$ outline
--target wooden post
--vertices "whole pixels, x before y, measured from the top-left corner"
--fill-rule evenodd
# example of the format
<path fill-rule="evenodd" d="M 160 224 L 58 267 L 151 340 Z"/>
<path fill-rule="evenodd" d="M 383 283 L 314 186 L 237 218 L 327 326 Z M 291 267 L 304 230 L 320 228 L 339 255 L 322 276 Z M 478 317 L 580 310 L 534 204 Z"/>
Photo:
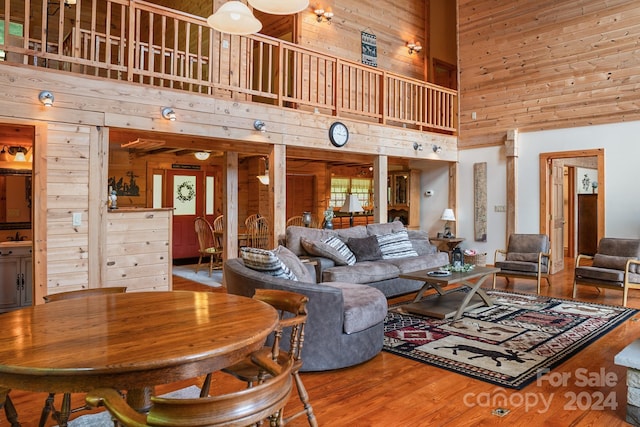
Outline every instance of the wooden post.
<path fill-rule="evenodd" d="M 505 143 L 507 162 L 506 181 L 507 185 L 506 192 L 507 209 L 506 216 L 506 237 L 516 232 L 517 225 L 516 220 L 517 194 L 517 165 L 518 151 L 517 140 L 518 132 L 516 128 L 508 131 Z"/>
<path fill-rule="evenodd" d="M 225 151 L 224 158 L 223 185 L 223 190 L 225 197 L 223 204 L 224 224 L 223 247 L 223 260 L 238 257 L 238 161 L 238 152 Z"/>
<path fill-rule="evenodd" d="M 384 223 L 388 222 L 388 210 L 387 187 L 388 165 L 388 160 L 387 156 L 381 155 L 374 158 L 374 223 Z"/>

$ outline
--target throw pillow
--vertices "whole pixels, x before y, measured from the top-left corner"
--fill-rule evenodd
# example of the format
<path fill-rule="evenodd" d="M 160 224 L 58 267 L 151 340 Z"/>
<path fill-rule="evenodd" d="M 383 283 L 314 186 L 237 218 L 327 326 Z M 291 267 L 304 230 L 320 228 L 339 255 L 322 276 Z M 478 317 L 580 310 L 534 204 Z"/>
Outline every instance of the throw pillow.
<path fill-rule="evenodd" d="M 266 273 L 275 277 L 297 281 L 297 278 L 283 262 L 278 257 L 274 251 L 256 248 L 244 247 L 241 250 L 241 256 L 245 265 L 246 266 L 254 270 Z"/>
<path fill-rule="evenodd" d="M 397 232 L 380 235 L 376 235 L 377 240 L 383 259 L 388 259 L 412 257 L 417 257 L 418 253 L 414 250 L 412 245 L 408 238 L 408 234 L 405 230 Z"/>
<path fill-rule="evenodd" d="M 276 255 L 289 269 L 295 276 L 300 281 L 308 283 L 316 283 L 315 276 L 309 271 L 300 258 L 287 248 L 283 246 L 280 246 L 273 251 Z"/>
<path fill-rule="evenodd" d="M 311 255 L 323 257 L 333 260 L 338 265 L 353 265 L 356 261 L 356 257 L 343 241 L 334 236 L 330 236 L 330 237 L 321 241 L 317 241 L 301 238 L 301 243 L 304 249 Z"/>
<path fill-rule="evenodd" d="M 368 261 L 373 261 L 382 259 L 382 254 L 379 247 L 377 237 L 374 235 L 362 238 L 349 238 L 347 245 L 354 254 L 356 258 L 357 262 Z"/>

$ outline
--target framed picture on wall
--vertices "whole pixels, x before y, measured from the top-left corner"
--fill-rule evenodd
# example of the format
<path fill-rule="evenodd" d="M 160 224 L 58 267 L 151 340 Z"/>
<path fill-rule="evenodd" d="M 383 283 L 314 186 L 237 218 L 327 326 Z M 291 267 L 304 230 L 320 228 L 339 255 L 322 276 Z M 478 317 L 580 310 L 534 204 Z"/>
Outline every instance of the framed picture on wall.
<path fill-rule="evenodd" d="M 377 39 L 375 35 L 363 31 L 361 32 L 362 48 L 362 64 L 377 67 Z"/>
<path fill-rule="evenodd" d="M 586 194 L 597 193 L 597 189 L 598 185 L 597 181 L 598 179 L 598 173 L 597 169 L 581 168 L 576 168 L 576 186 L 578 194 Z"/>

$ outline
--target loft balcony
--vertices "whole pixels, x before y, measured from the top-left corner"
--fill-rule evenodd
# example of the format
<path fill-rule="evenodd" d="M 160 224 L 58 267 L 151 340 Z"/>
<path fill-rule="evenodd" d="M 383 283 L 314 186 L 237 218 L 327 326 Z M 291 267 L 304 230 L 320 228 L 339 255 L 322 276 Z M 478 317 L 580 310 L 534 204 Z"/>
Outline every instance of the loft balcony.
<path fill-rule="evenodd" d="M 457 91 L 304 48 L 298 45 L 262 35 L 234 36 L 217 32 L 208 26 L 203 18 L 139 0 L 77 0 L 76 4 L 67 5 L 65 1 L 37 0 L 25 1 L 11 0 L 5 2 L 0 11 L 0 60 L 24 65 L 184 91 L 221 98 L 269 104 L 284 108 L 318 112 L 335 116 L 392 126 L 453 135 L 457 133 L 456 111 Z"/>

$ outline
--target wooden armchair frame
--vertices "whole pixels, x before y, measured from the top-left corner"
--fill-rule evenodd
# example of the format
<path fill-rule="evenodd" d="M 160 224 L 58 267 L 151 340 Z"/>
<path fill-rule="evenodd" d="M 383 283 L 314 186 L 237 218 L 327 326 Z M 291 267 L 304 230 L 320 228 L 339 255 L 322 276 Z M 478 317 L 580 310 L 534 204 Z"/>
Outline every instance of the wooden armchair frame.
<path fill-rule="evenodd" d="M 631 273 L 630 269 L 631 265 L 640 265 L 640 260 L 629 259 L 626 262 L 624 270 L 624 278 L 622 284 L 618 282 L 597 281 L 594 279 L 586 280 L 582 280 L 574 274 L 573 291 L 572 296 L 575 300 L 577 293 L 577 285 L 587 285 L 595 287 L 600 293 L 600 288 L 605 288 L 623 291 L 623 306 L 627 307 L 628 293 L 629 289 L 640 289 L 640 283 L 633 283 L 629 281 L 629 278 Z M 582 260 L 593 260 L 594 256 L 582 254 L 579 254 L 575 262 L 575 268 L 580 267 Z"/>
<path fill-rule="evenodd" d="M 292 389 L 292 360 L 288 360 L 285 365 L 280 365 L 272 361 L 270 356 L 257 352 L 252 355 L 253 362 L 271 374 L 268 380 L 254 387 L 221 395 L 199 398 L 180 399 L 155 397 L 151 397 L 152 405 L 148 414 L 141 414 L 128 405 L 117 390 L 109 388 L 99 388 L 88 393 L 86 397 L 87 404 L 92 407 L 105 406 L 117 422 L 126 427 L 161 426 L 169 427 L 228 426 L 242 426 L 255 424 L 269 418 L 271 426 L 282 426 L 282 411 L 288 400 Z"/>
<path fill-rule="evenodd" d="M 537 293 L 540 294 L 541 286 L 541 279 L 545 278 L 550 287 L 551 283 L 549 277 L 552 265 L 551 251 L 547 252 L 539 252 L 537 262 L 537 274 L 529 273 L 519 273 L 512 271 L 502 271 L 494 274 L 492 289 L 495 289 L 497 276 L 504 277 L 507 281 L 507 285 L 509 282 L 509 277 L 527 279 L 535 279 L 537 283 Z M 494 263 L 498 259 L 498 255 L 500 254 L 506 259 L 508 252 L 507 250 L 497 249 L 494 255 Z M 543 259 L 547 257 L 547 271 L 543 272 Z"/>

